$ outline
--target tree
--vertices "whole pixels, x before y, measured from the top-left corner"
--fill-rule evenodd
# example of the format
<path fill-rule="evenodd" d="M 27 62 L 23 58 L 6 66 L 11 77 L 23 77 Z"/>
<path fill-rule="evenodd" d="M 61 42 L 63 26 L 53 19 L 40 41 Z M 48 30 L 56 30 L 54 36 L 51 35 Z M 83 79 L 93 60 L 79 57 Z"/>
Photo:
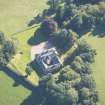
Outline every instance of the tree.
<path fill-rule="evenodd" d="M 93 90 L 92 92 L 93 102 L 96 103 L 99 101 L 99 96 L 97 90 Z"/>
<path fill-rule="evenodd" d="M 62 81 L 70 81 L 74 80 L 81 77 L 80 76 L 79 74 L 78 74 L 69 67 L 71 66 L 68 66 L 64 67 L 62 70 L 61 68 L 59 79 Z"/>
<path fill-rule="evenodd" d="M 94 89 L 96 86 L 95 82 L 92 76 L 87 74 L 88 75 L 85 75 L 81 76 L 81 85 L 90 89 Z"/>
<path fill-rule="evenodd" d="M 80 58 L 82 57 L 78 56 L 77 57 L 76 56 L 74 60 L 71 64 L 72 69 L 76 71 L 76 72 L 82 74 L 80 75 L 85 74 L 90 74 L 91 72 L 90 66 L 89 63 L 85 63 L 87 62 L 83 63 L 85 62 Z"/>
<path fill-rule="evenodd" d="M 88 99 L 87 100 L 83 100 L 82 103 L 82 105 L 97 105 L 92 101 L 94 100 Z"/>
<path fill-rule="evenodd" d="M 84 86 L 81 90 L 80 88 L 79 95 L 81 102 L 81 104 L 79 105 L 83 104 L 81 105 L 96 105 L 96 104 L 98 101 L 98 95 L 96 90 L 92 90 L 85 87 Z"/>
<path fill-rule="evenodd" d="M 95 61 L 94 58 L 94 53 L 90 52 L 88 53 L 86 53 L 80 54 L 80 57 L 86 62 L 87 62 L 91 63 Z"/>
<path fill-rule="evenodd" d="M 83 24 L 83 16 L 81 15 L 76 16 L 71 22 L 71 25 L 72 29 L 76 31 L 76 32 L 80 32 L 80 30 Z"/>
<path fill-rule="evenodd" d="M 14 43 L 10 40 L 6 38 L 2 32 L 0 32 L 0 44 L 1 44 L 0 48 L 1 46 L 0 51 L 0 65 L 5 66 L 7 65 L 12 58 L 16 53 L 16 47 Z"/>
<path fill-rule="evenodd" d="M 69 33 L 66 29 L 62 29 L 59 34 L 58 39 L 58 41 L 61 41 L 63 43 L 58 43 L 59 45 L 58 44 L 59 48 L 62 48 L 62 45 L 66 45 L 64 47 L 71 45 L 73 44 L 71 44 L 72 40 L 71 42 L 71 37 Z"/>
<path fill-rule="evenodd" d="M 94 62 L 95 55 L 97 54 L 95 49 L 92 49 L 90 45 L 84 40 L 81 40 L 78 45 L 78 47 L 77 51 L 78 55 L 82 58 L 84 62 L 89 62 L 90 63 Z"/>
<path fill-rule="evenodd" d="M 2 50 L 0 50 L 0 65 L 4 66 L 7 65 L 8 62 L 6 61 L 5 56 L 6 55 L 4 55 Z"/>
<path fill-rule="evenodd" d="M 5 42 L 2 49 L 6 60 L 9 62 L 12 57 L 16 52 L 16 47 L 13 43 L 13 42 L 8 40 L 8 41 Z"/>
<path fill-rule="evenodd" d="M 73 43 L 74 36 L 70 33 L 72 32 L 70 32 L 66 29 L 62 29 L 59 31 L 60 32 L 56 34 L 54 40 L 54 44 L 59 50 L 60 51 L 62 52 L 60 53 L 67 51 L 69 49 L 71 49 L 69 48 L 73 45 L 74 41 Z M 63 43 L 58 43 L 61 42 Z M 63 46 L 63 47 L 62 48 L 62 46 Z"/>
<path fill-rule="evenodd" d="M 78 52 L 79 54 L 84 53 L 86 53 L 87 51 L 87 53 L 91 51 L 92 51 L 92 49 L 90 45 L 84 40 L 80 40 L 78 44 Z"/>
<path fill-rule="evenodd" d="M 3 45 L 1 44 L 5 43 L 5 39 L 4 34 L 3 32 L 0 32 L 0 44 Z"/>
<path fill-rule="evenodd" d="M 46 84 L 46 90 L 48 94 L 48 102 L 47 100 L 48 104 L 53 105 L 69 105 L 69 104 L 73 105 L 77 105 L 78 99 L 78 93 L 75 89 L 68 86 L 67 85 L 69 84 L 61 82 L 57 83 L 56 84 L 54 77 L 53 79 L 53 75 L 52 77 Z"/>
<path fill-rule="evenodd" d="M 70 105 L 70 104 L 73 105 L 77 105 L 78 99 L 79 99 L 78 96 L 78 92 L 73 88 L 72 88 L 68 90 L 67 93 L 68 96 L 66 97 L 68 101 L 69 102 L 70 100 L 70 103 L 67 104 Z"/>
<path fill-rule="evenodd" d="M 76 45 L 79 43 L 78 42 L 78 37 L 79 37 L 77 33 L 72 30 L 69 30 L 70 36 L 71 36 L 72 44 L 73 45 L 77 44 Z"/>
<path fill-rule="evenodd" d="M 42 23 L 41 28 L 42 33 L 46 35 L 47 37 L 52 36 L 53 36 L 53 34 L 57 32 L 58 29 L 58 25 L 56 21 L 53 20 L 55 19 L 53 19 L 49 17 L 50 18 L 45 19 Z"/>
<path fill-rule="evenodd" d="M 79 5 L 90 4 L 88 3 L 92 4 L 96 4 L 105 0 L 75 0 L 75 2 Z"/>
<path fill-rule="evenodd" d="M 83 87 L 82 90 L 81 88 L 79 92 L 80 100 L 84 100 L 85 98 L 85 100 L 89 98 L 91 95 L 91 90 L 90 92 L 89 88 Z"/>
<path fill-rule="evenodd" d="M 49 2 L 51 9 L 56 10 L 59 4 L 59 1 L 61 0 L 49 0 Z"/>
<path fill-rule="evenodd" d="M 55 19 L 57 22 L 59 26 L 59 27 L 63 27 L 64 15 L 65 10 L 64 7 L 60 6 L 56 11 Z"/>
<path fill-rule="evenodd" d="M 74 2 L 74 0 L 65 0 L 65 2 L 68 6 L 69 4 Z"/>

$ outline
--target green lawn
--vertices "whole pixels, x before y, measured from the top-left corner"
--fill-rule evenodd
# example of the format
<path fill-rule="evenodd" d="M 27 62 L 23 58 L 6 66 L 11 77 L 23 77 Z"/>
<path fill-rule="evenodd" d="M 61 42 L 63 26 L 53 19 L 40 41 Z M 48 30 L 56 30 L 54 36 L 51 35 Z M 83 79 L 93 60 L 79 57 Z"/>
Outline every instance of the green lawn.
<path fill-rule="evenodd" d="M 1 11 L 0 20 L 0 30 L 4 32 L 7 36 L 7 37 L 11 37 L 12 34 L 18 32 L 27 28 L 27 24 L 31 18 L 38 14 L 37 13 L 42 11 L 43 9 L 47 7 L 46 5 L 46 1 L 48 0 L 20 0 L 22 1 L 16 0 L 0 0 L 0 13 Z M 15 87 L 12 86 L 14 82 L 14 80 L 6 74 L 4 72 L 0 71 L 0 81 L 1 79 L 0 86 L 0 105 L 20 105 L 24 99 L 28 96 L 29 96 L 30 92 L 30 91 L 26 89 L 21 86 Z M 17 58 L 19 60 L 14 60 L 14 63 L 19 71 L 23 74 L 26 72 L 24 72 L 25 68 L 25 65 L 31 61 L 30 56 L 30 51 L 31 47 L 27 42 L 29 39 L 33 34 L 36 28 L 32 29 L 15 35 L 15 39 L 18 39 L 19 43 L 17 44 L 18 46 L 18 51 L 22 51 L 23 53 L 23 55 L 21 57 Z M 28 78 L 31 80 L 35 80 L 32 82 L 36 82 L 38 81 L 38 77 L 36 73 L 35 73 L 30 77 Z"/>
<path fill-rule="evenodd" d="M 0 105 L 20 105 L 24 99 L 28 97 L 31 93 L 32 92 L 28 90 L 22 86 L 21 85 L 17 87 L 15 87 L 12 85 L 16 82 L 11 78 L 9 77 L 2 71 L 0 71 L 0 82 L 1 80 L 0 85 Z"/>
<path fill-rule="evenodd" d="M 94 36 L 85 36 L 85 38 L 93 48 L 95 48 L 97 52 L 97 55 L 95 59 L 95 63 L 92 64 L 93 75 L 95 79 L 97 87 L 98 92 L 99 90 L 100 100 L 100 104 L 98 105 L 105 105 L 105 38 L 101 38 Z"/>

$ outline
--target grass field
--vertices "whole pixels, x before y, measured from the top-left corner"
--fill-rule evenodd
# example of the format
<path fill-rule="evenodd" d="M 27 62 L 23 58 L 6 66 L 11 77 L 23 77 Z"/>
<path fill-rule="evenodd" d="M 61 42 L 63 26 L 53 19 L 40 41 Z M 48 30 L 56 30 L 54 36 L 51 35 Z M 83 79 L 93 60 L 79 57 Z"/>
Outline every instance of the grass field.
<path fill-rule="evenodd" d="M 92 47 L 96 49 L 97 53 L 97 55 L 95 59 L 95 63 L 92 64 L 93 75 L 95 79 L 97 87 L 97 89 L 99 92 L 100 100 L 100 104 L 98 105 L 105 105 L 105 81 L 104 83 L 105 79 L 105 45 L 104 47 L 105 43 L 105 38 L 103 37 L 104 38 L 100 38 L 96 36 L 85 36 L 85 38 Z"/>
<path fill-rule="evenodd" d="M 42 11 L 46 6 L 46 0 L 20 0 L 22 1 L 16 0 L 0 0 L 0 13 L 1 11 L 0 18 L 0 30 L 4 32 L 7 36 L 7 37 L 11 37 L 12 34 L 25 29 L 26 27 L 27 29 L 27 24 L 31 18 L 38 14 L 37 13 Z M 0 71 L 0 81 L 1 79 L 0 86 L 0 105 L 20 105 L 22 102 L 31 92 L 22 86 L 14 87 L 13 86 L 14 80 L 6 74 L 4 72 Z M 31 61 L 30 56 L 30 52 L 31 46 L 27 44 L 28 39 L 32 36 L 35 30 L 35 27 L 34 29 L 23 32 L 18 34 L 13 37 L 16 39 L 18 39 L 19 42 L 18 45 L 19 46 L 18 50 L 23 52 L 23 55 L 19 58 L 18 56 L 18 60 L 14 60 L 14 63 L 19 71 L 24 75 L 25 65 Z M 35 81 L 33 82 L 37 81 L 38 77 L 37 79 L 37 75 L 38 74 L 34 74 L 34 76 L 36 75 L 36 77 L 33 77 L 30 79 L 34 78 Z"/>
<path fill-rule="evenodd" d="M 27 95 L 28 97 L 31 93 L 32 92 L 28 90 L 20 85 L 21 86 L 15 87 L 13 85 L 15 81 L 11 78 L 6 75 L 3 71 L 0 71 L 0 82 L 1 80 L 0 85 L 0 105 L 20 105 L 25 98 L 27 98 Z"/>

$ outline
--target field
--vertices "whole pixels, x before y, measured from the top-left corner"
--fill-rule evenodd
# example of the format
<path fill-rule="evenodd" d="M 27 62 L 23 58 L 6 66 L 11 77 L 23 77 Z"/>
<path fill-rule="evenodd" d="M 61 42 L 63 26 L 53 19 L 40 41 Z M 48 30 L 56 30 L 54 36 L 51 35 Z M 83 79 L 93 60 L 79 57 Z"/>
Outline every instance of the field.
<path fill-rule="evenodd" d="M 46 7 L 46 0 L 20 0 L 22 1 L 14 0 L 0 0 L 0 13 L 1 11 L 0 18 L 0 30 L 4 32 L 7 37 L 12 37 L 12 34 L 16 33 L 23 30 L 27 28 L 27 24 L 32 18 L 33 17 L 37 15 L 37 13 L 42 11 L 42 9 Z M 24 99 L 28 97 L 31 93 L 31 91 L 20 85 L 16 87 L 13 86 L 14 82 L 14 79 L 6 74 L 2 69 L 0 72 L 0 81 L 1 79 L 0 88 L 0 105 L 20 105 Z M 24 72 L 26 64 L 30 62 L 31 61 L 30 56 L 30 52 L 31 46 L 27 44 L 28 40 L 33 34 L 35 30 L 35 28 L 31 30 L 30 30 L 17 34 L 15 34 L 14 39 L 18 40 L 18 43 L 17 43 L 19 47 L 18 48 L 19 51 L 23 52 L 23 54 L 20 58 L 18 55 L 15 61 L 14 59 L 14 63 L 17 69 L 23 74 L 24 74 Z M 34 71 L 33 75 L 35 75 L 28 78 L 33 80 L 34 77 L 34 79 L 34 81 L 32 81 L 37 83 L 38 79 L 38 77 L 36 73 Z"/>
<path fill-rule="evenodd" d="M 105 45 L 104 47 L 105 43 L 105 38 L 104 37 L 102 38 L 101 36 L 101 38 L 97 36 L 85 36 L 85 38 L 88 42 L 88 44 L 89 42 L 91 46 L 96 49 L 97 53 L 97 55 L 95 59 L 95 63 L 92 64 L 93 75 L 95 79 L 96 83 L 97 87 L 96 85 L 98 92 L 99 90 L 100 104 L 98 105 L 105 105 L 105 81 L 104 83 L 105 79 Z"/>
<path fill-rule="evenodd" d="M 29 39 L 30 39 L 34 32 L 37 28 L 34 28 L 30 30 L 27 30 L 18 34 L 14 34 L 16 35 L 13 37 L 12 36 L 12 34 L 17 33 L 27 28 L 27 24 L 30 20 L 31 19 L 45 8 L 47 7 L 46 4 L 46 0 L 20 0 L 22 1 L 16 0 L 0 0 L 0 13 L 1 11 L 0 18 L 0 30 L 4 32 L 5 33 L 7 37 L 11 37 L 15 39 L 18 41 L 18 50 L 19 52 L 23 52 L 23 55 L 21 56 L 16 56 L 16 59 L 13 61 L 16 67 L 16 69 L 12 68 L 15 70 L 17 70 L 18 69 L 24 76 L 25 72 L 24 73 L 26 64 L 30 62 L 31 61 L 30 54 L 31 46 L 27 43 Z M 95 59 L 95 63 L 92 64 L 93 74 L 94 77 L 96 82 L 97 88 L 98 92 L 99 90 L 100 100 L 100 104 L 98 105 L 105 105 L 105 81 L 104 83 L 105 77 L 105 38 L 100 38 L 96 36 L 86 36 L 84 37 L 92 46 L 92 47 L 96 49 L 97 51 L 97 55 Z M 15 83 L 14 79 L 1 70 L 0 71 L 0 81 L 1 79 L 0 86 L 0 105 L 21 105 L 21 104 L 31 93 L 31 91 L 21 85 L 17 86 L 14 86 L 14 82 Z M 33 79 L 31 80 L 37 84 L 38 80 L 38 77 L 36 73 L 35 72 L 33 73 L 34 77 L 32 78 L 30 77 L 29 79 Z"/>

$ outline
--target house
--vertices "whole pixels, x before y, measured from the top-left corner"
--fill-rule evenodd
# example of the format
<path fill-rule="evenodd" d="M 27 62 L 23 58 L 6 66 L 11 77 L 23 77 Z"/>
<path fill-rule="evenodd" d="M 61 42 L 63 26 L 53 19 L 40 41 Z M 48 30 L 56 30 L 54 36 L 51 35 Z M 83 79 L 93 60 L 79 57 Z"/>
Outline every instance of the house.
<path fill-rule="evenodd" d="M 61 63 L 59 57 L 59 55 L 55 48 L 52 48 L 48 49 L 44 51 L 40 54 L 36 56 L 36 61 L 39 66 L 44 74 L 52 73 L 54 71 L 60 68 L 62 64 Z"/>

